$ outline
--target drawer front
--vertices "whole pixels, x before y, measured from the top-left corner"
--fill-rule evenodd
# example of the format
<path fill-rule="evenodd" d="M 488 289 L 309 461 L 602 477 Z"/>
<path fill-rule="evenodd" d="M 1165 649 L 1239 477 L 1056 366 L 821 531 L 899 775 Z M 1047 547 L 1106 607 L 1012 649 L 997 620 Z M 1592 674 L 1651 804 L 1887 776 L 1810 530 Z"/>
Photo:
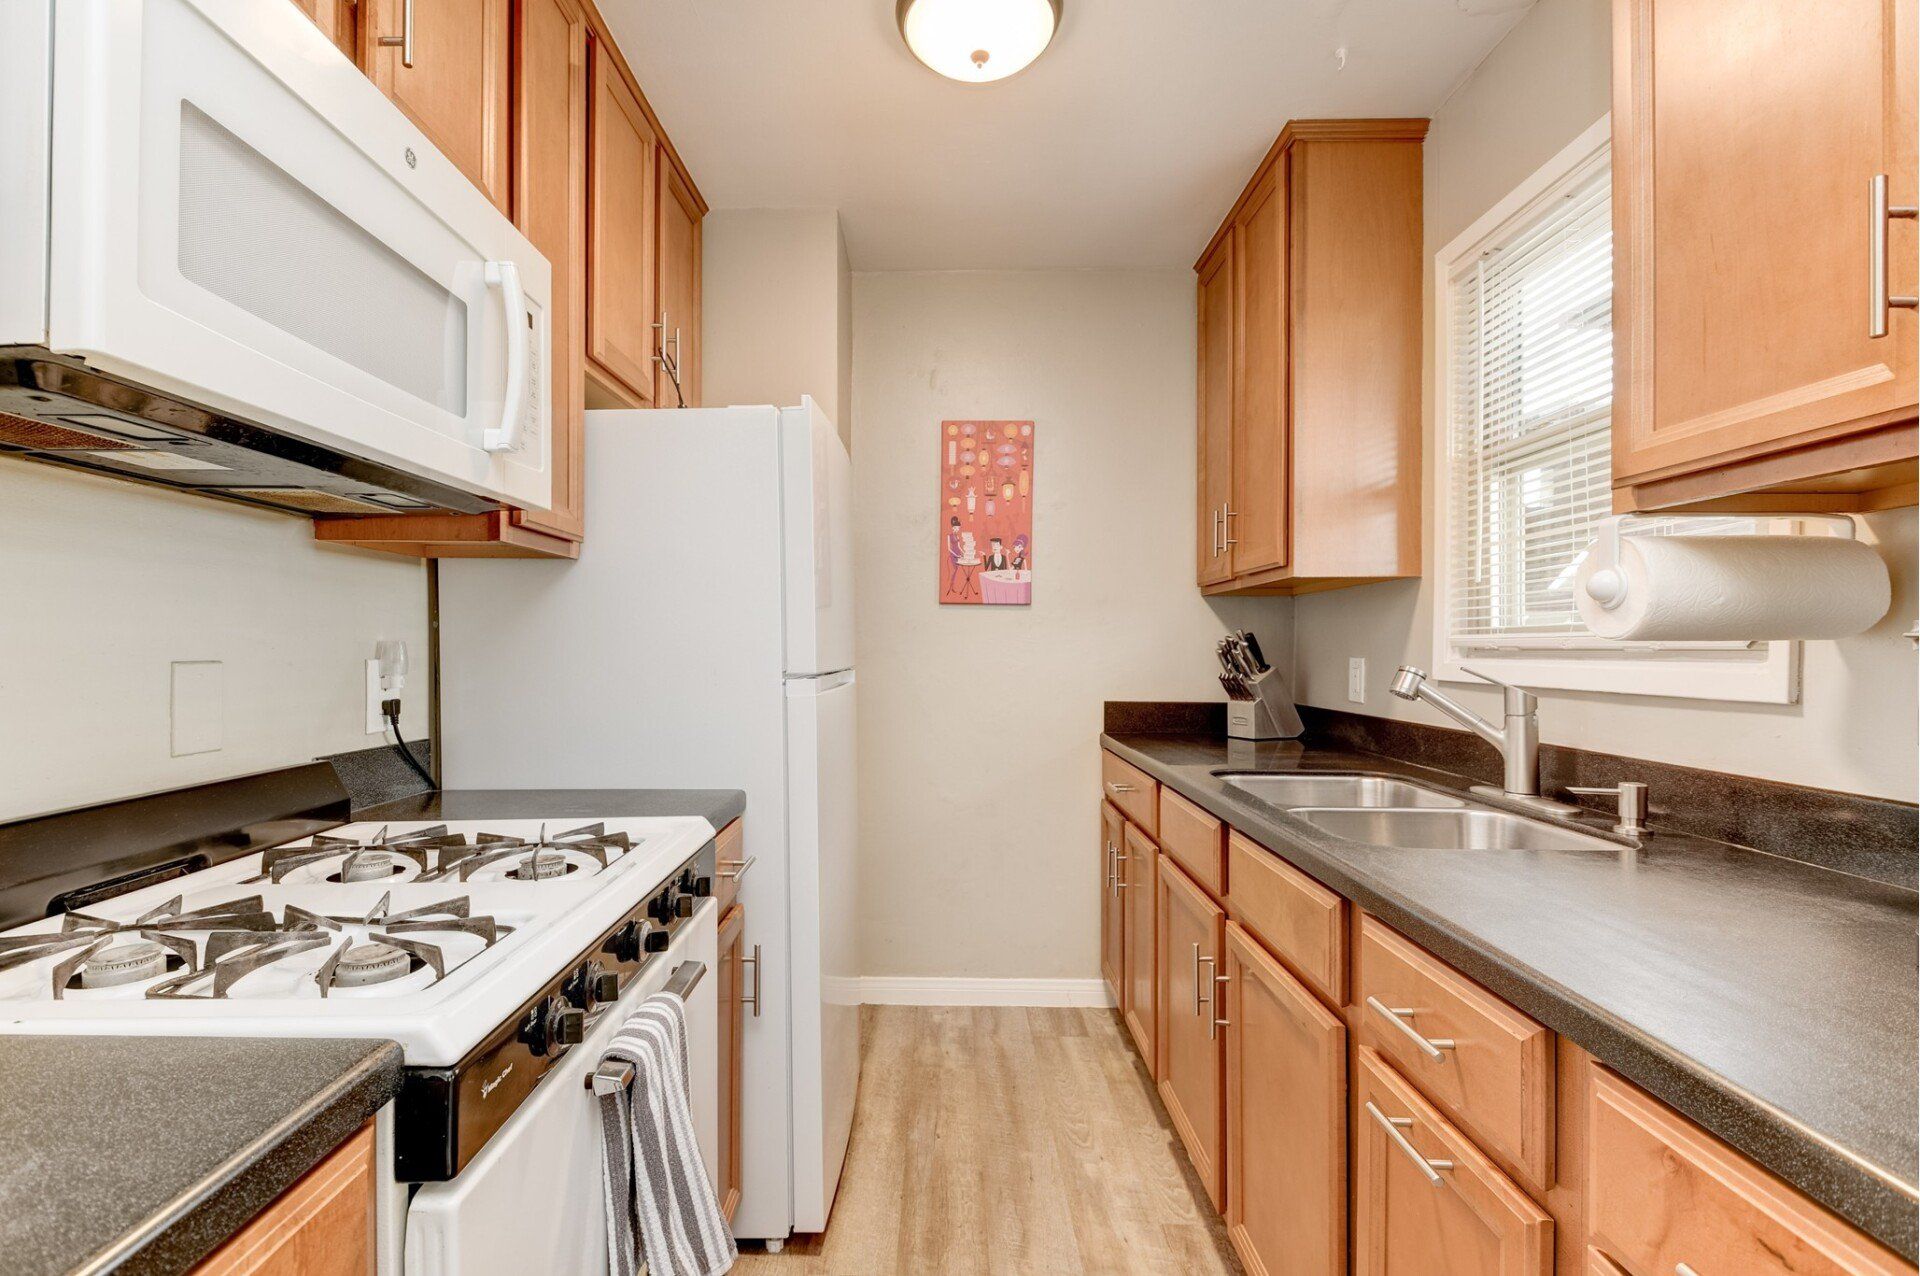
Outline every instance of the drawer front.
<path fill-rule="evenodd" d="M 1378 1054 L 1364 1047 L 1358 1051 L 1353 1100 L 1353 1198 L 1354 1272 L 1359 1276 L 1549 1276 L 1553 1268 L 1553 1221 L 1464 1133 L 1448 1121 Z"/>
<path fill-rule="evenodd" d="M 1228 835 L 1229 912 L 1264 943 L 1303 981 L 1336 1006 L 1345 1003 L 1347 977 L 1346 904 L 1342 898 L 1236 831 Z"/>
<path fill-rule="evenodd" d="M 1689 1268 L 1703 1276 L 1736 1272 L 1746 1276 L 1911 1276 L 1913 1268 L 1813 1202 L 1617 1076 L 1595 1065 L 1590 1089 L 1587 1180 L 1589 1229 L 1593 1243 L 1631 1271 L 1663 1274 Z"/>
<path fill-rule="evenodd" d="M 1134 823 L 1150 835 L 1157 836 L 1157 783 L 1143 772 L 1103 749 L 1102 756 L 1103 793 Z"/>
<path fill-rule="evenodd" d="M 1463 1127 L 1538 1191 L 1552 1186 L 1553 1044 L 1552 1033 L 1370 916 L 1362 917 L 1357 993 L 1362 1041 L 1376 1048 Z"/>
<path fill-rule="evenodd" d="M 1181 865 L 1193 880 L 1217 900 L 1225 896 L 1227 879 L 1224 848 L 1225 830 L 1222 822 L 1169 789 L 1162 788 L 1158 794 L 1159 848 Z"/>
<path fill-rule="evenodd" d="M 743 823 L 742 819 L 735 819 L 719 832 L 716 838 L 716 877 L 714 893 L 722 914 L 736 902 L 740 891 L 741 880 L 749 869 L 749 862 L 745 856 Z"/>

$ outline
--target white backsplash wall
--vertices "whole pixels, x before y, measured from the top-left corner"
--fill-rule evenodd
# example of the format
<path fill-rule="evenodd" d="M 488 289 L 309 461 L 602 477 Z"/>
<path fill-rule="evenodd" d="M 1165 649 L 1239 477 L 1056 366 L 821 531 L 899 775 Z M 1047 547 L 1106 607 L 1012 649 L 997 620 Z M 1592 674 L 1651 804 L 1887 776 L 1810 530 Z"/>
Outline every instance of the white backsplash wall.
<path fill-rule="evenodd" d="M 1542 693 L 1542 735 L 1548 742 L 1795 783 L 1910 800 L 1916 798 L 1916 703 L 1920 696 L 1914 645 L 1902 635 L 1916 622 L 1916 519 L 1912 509 L 1869 516 L 1864 535 L 1877 543 L 1892 569 L 1895 597 L 1889 615 L 1871 632 L 1851 640 L 1805 644 L 1801 703 L 1784 706 L 1561 692 Z M 1425 146 L 1425 239 L 1430 281 L 1432 256 L 1609 109 L 1610 0 L 1542 0 L 1435 114 Z M 1303 596 L 1296 607 L 1296 671 L 1305 703 L 1449 726 L 1455 725 L 1430 708 L 1394 699 L 1385 690 L 1393 669 L 1404 662 L 1432 668 L 1432 588 L 1426 581 L 1391 583 Z M 1427 312 L 1425 555 L 1429 580 L 1435 568 L 1433 461 L 1441 453 L 1433 396 L 1431 310 Z M 1446 689 L 1482 714 L 1498 716 L 1498 693 L 1449 682 Z M 1354 655 L 1368 659 L 1366 703 L 1347 701 L 1347 664 Z"/>
<path fill-rule="evenodd" d="M 854 276 L 855 537 L 857 550 L 862 969 L 868 977 L 1097 979 L 1098 732 L 1106 699 L 1222 699 L 1212 647 L 1226 625 L 1255 628 L 1270 658 L 1283 662 L 1291 640 L 1291 601 L 1265 598 L 1210 604 L 1195 588 L 1194 277 L 1183 269 L 1153 272 L 879 273 Z M 936 443 L 940 420 L 1035 419 L 1034 601 L 1030 607 L 939 606 L 935 564 L 942 551 Z"/>
<path fill-rule="evenodd" d="M 384 736 L 365 734 L 363 663 L 382 637 L 406 641 L 411 668 L 403 698 L 403 726 L 411 739 L 427 735 L 428 673 L 426 573 L 421 561 L 318 546 L 306 520 L 15 460 L 0 460 L 0 821 L 266 770 L 383 743 Z M 217 747 L 177 757 L 171 702 L 175 662 L 219 662 L 180 670 L 183 689 L 205 688 L 196 722 L 181 724 L 180 748 Z"/>

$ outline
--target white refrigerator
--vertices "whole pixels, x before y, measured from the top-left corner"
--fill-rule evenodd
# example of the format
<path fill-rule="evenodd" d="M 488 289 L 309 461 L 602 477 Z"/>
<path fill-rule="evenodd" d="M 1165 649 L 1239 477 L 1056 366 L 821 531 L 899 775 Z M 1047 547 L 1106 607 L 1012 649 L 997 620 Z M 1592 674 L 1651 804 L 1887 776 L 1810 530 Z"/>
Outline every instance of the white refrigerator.
<path fill-rule="evenodd" d="M 740 877 L 747 949 L 759 948 L 758 1005 L 746 1018 L 742 1087 L 742 1198 L 733 1228 L 739 1237 L 773 1239 L 825 1229 L 850 1132 L 859 1069 L 856 952 L 855 684 L 849 457 L 832 424 L 809 398 L 800 407 L 588 412 L 585 540 L 578 561 L 443 560 L 439 569 L 442 744 L 447 788 L 734 788 L 746 791 L 744 855 L 752 865 Z"/>

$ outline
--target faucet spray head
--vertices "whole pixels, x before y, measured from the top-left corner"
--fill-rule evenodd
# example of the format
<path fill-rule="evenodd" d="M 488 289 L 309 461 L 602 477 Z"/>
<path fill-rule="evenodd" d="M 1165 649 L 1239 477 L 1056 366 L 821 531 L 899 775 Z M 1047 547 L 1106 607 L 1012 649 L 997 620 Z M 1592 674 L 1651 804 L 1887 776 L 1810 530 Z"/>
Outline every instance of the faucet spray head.
<path fill-rule="evenodd" d="M 1393 695 L 1410 701 L 1418 699 L 1419 692 L 1427 676 L 1423 670 L 1409 665 L 1403 665 L 1398 668 L 1388 688 Z"/>

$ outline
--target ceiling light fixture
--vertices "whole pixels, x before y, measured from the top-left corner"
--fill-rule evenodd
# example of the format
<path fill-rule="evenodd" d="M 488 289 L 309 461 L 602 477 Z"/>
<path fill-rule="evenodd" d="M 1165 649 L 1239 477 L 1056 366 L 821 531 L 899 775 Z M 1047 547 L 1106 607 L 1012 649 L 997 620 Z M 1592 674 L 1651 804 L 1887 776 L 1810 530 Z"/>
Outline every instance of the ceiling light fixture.
<path fill-rule="evenodd" d="M 1028 66 L 1047 48 L 1059 25 L 1063 0 L 897 0 L 896 18 L 905 43 L 918 60 L 942 76 L 965 83 L 987 83 L 1007 78 Z"/>

